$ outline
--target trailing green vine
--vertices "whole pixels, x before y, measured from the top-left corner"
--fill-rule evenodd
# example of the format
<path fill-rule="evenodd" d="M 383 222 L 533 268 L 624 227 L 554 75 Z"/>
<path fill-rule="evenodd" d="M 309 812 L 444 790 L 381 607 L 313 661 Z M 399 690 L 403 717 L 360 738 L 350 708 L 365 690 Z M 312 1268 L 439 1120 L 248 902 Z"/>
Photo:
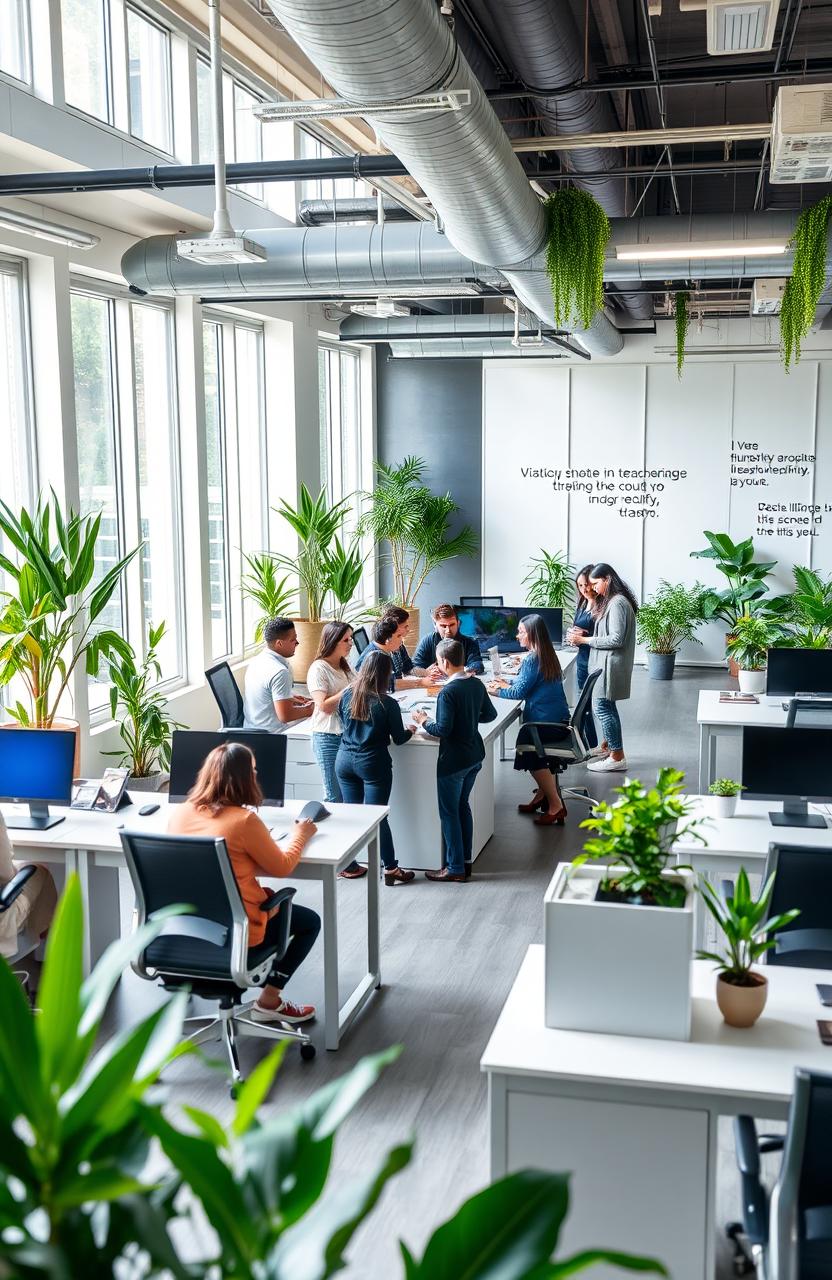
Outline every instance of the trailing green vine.
<path fill-rule="evenodd" d="M 686 337 L 689 325 L 689 314 L 688 309 L 689 293 L 685 291 L 677 291 L 675 295 L 676 362 L 677 376 L 681 379 L 685 356 L 685 347 Z"/>
<path fill-rule="evenodd" d="M 800 360 L 802 341 L 808 333 L 814 320 L 816 308 L 825 285 L 828 225 L 832 210 L 832 195 L 826 195 L 816 204 L 800 213 L 789 247 L 794 247 L 794 260 L 791 275 L 787 282 L 782 299 L 780 318 L 781 354 L 786 372 Z"/>
<path fill-rule="evenodd" d="M 606 246 L 611 232 L 609 220 L 601 205 L 587 192 L 574 188 L 562 188 L 548 197 L 545 204 L 548 235 L 546 264 L 553 295 L 555 324 L 562 329 L 577 325 L 589 329 L 597 311 L 603 305 L 603 272 Z"/>

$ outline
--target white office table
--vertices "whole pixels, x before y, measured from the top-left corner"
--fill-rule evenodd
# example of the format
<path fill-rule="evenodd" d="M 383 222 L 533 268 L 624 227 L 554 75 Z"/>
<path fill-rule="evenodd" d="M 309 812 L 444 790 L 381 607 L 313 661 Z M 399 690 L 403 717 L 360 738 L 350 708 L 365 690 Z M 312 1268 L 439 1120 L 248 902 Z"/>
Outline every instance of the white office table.
<path fill-rule="evenodd" d="M 765 695 L 759 695 L 760 700 L 757 704 L 719 703 L 720 690 L 700 690 L 698 702 L 697 719 L 700 734 L 699 753 L 699 778 L 698 789 L 701 794 L 707 793 L 709 784 L 716 778 L 716 753 L 718 737 L 739 738 L 743 728 L 748 726 L 785 728 L 787 713 L 781 703 L 787 699 L 779 699 L 771 705 L 767 704 Z"/>
<path fill-rule="evenodd" d="M 341 1037 L 380 984 L 379 826 L 388 809 L 380 806 L 332 805 L 332 816 L 319 826 L 291 877 L 277 882 L 264 876 L 264 883 L 277 886 L 296 880 L 320 880 L 323 896 L 324 1025 L 326 1049 L 338 1049 Z M 79 873 L 85 910 L 85 972 L 120 931 L 119 882 L 127 872 L 120 840 L 120 827 L 145 833 L 167 831 L 168 797 L 154 795 L 161 808 L 156 814 L 140 819 L 136 811 L 148 798 L 142 795 L 135 805 L 112 814 L 65 810 L 66 820 L 46 831 L 8 830 L 16 858 L 63 863 L 67 871 Z M 338 872 L 366 847 L 368 852 L 367 899 L 367 971 L 339 1008 L 339 969 L 336 892 Z M 263 820 L 278 835 L 289 829 L 303 802 L 290 800 L 283 809 L 260 809 Z M 1 806 L 6 816 L 15 810 L 13 806 Z M 98 874 L 103 868 L 120 874 Z"/>
<path fill-rule="evenodd" d="M 562 1255 L 593 1247 L 617 1249 L 660 1258 L 675 1280 L 713 1280 L 717 1223 L 716 1219 L 717 1121 L 720 1116 L 746 1114 L 770 1120 L 786 1119 L 796 1066 L 832 1070 L 832 1049 L 820 1044 L 815 1021 L 824 1015 L 814 985 L 829 978 L 825 971 L 779 967 L 767 969 L 770 988 L 767 1006 L 756 1027 L 739 1031 L 724 1024 L 715 1002 L 713 966 L 703 961 L 692 964 L 693 1022 L 690 1042 L 553 1030 L 544 1025 L 544 947 L 531 945 L 480 1063 L 489 1080 L 492 1179 L 527 1167 L 571 1172 L 570 1209 L 559 1244 Z M 602 1266 L 592 1273 L 599 1280 L 619 1280 L 620 1271 Z"/>

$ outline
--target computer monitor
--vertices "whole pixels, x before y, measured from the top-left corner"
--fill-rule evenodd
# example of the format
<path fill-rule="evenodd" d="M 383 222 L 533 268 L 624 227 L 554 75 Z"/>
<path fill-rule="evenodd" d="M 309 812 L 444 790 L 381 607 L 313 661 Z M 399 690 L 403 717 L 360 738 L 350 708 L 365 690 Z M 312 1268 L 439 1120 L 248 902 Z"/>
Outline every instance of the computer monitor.
<path fill-rule="evenodd" d="M 563 632 L 562 609 L 536 608 L 527 605 L 515 607 L 459 607 L 458 614 L 461 632 L 476 639 L 482 654 L 487 654 L 488 649 L 496 645 L 500 653 L 515 653 L 523 651 L 516 637 L 519 620 L 530 614 L 538 614 L 543 618 L 553 644 L 556 648 L 562 644 Z"/>
<path fill-rule="evenodd" d="M 255 757 L 259 784 L 264 796 L 263 805 L 269 807 L 281 807 L 284 801 L 287 742 L 284 735 L 247 730 L 233 730 L 219 733 L 187 730 L 175 730 L 172 735 L 172 749 L 169 794 L 170 803 L 183 802 L 195 783 L 199 772 L 206 758 L 214 748 L 230 741 L 244 744 L 250 747 Z"/>
<path fill-rule="evenodd" d="M 366 628 L 362 626 L 353 629 L 353 643 L 359 656 L 369 646 L 370 640 Z"/>
<path fill-rule="evenodd" d="M 774 826 L 823 828 L 827 825 L 823 816 L 808 813 L 807 802 L 826 803 L 832 802 L 832 730 L 827 729 L 754 727 L 743 728 L 741 781 L 746 799 L 783 801 L 783 811 L 768 814 Z"/>
<path fill-rule="evenodd" d="M 69 806 L 71 802 L 76 736 L 73 731 L 53 729 L 16 729 L 0 730 L 0 802 L 29 802 L 29 816 L 5 816 L 6 826 L 13 829 L 45 830 L 63 821 L 63 815 L 50 815 L 49 804 Z"/>
<path fill-rule="evenodd" d="M 768 650 L 767 661 L 766 694 L 772 696 L 793 697 L 800 694 L 820 694 L 832 698 L 832 649 L 774 648 Z"/>

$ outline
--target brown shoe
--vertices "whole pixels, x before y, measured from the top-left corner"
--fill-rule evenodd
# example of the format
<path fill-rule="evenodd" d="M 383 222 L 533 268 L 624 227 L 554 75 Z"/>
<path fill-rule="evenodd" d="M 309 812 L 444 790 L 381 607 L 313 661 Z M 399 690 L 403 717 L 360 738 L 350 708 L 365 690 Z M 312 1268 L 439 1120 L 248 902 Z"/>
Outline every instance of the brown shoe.
<path fill-rule="evenodd" d="M 425 872 L 426 879 L 439 882 L 446 882 L 463 883 L 467 880 L 465 874 L 451 874 L 446 866 L 440 870 L 436 871 L 429 870 Z"/>
<path fill-rule="evenodd" d="M 338 873 L 340 878 L 351 879 L 361 878 L 367 874 L 367 867 L 355 861 Z"/>
<path fill-rule="evenodd" d="M 394 886 L 397 884 L 403 884 L 411 882 L 415 879 L 415 872 L 405 870 L 399 866 L 384 873 L 384 882 L 386 886 Z"/>

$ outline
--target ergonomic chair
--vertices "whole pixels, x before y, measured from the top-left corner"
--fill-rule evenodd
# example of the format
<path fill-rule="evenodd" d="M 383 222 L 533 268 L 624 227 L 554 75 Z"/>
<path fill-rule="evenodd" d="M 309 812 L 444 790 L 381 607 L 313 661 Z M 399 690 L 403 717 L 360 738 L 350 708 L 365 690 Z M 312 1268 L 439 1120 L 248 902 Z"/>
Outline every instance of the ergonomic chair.
<path fill-rule="evenodd" d="M 504 599 L 502 595 L 495 595 L 491 596 L 460 596 L 459 607 L 504 607 Z"/>
<path fill-rule="evenodd" d="M 0 915 L 5 914 L 13 905 L 30 879 L 36 874 L 37 866 L 33 864 L 27 864 L 20 868 L 13 877 L 0 888 Z M 9 965 L 20 962 L 37 949 L 41 942 L 41 938 L 29 930 L 24 922 L 22 930 L 17 935 L 15 952 L 7 958 Z"/>
<path fill-rule="evenodd" d="M 244 706 L 243 697 L 228 663 L 223 661 L 205 671 L 206 679 L 219 708 L 221 717 L 220 730 L 244 728 Z"/>
<path fill-rule="evenodd" d="M 832 699 L 803 699 L 797 697 L 790 699 L 787 717 L 786 728 L 832 729 Z"/>
<path fill-rule="evenodd" d="M 370 640 L 366 628 L 362 627 L 358 627 L 353 630 L 353 643 L 359 655 L 369 646 Z"/>
<path fill-rule="evenodd" d="M 314 1058 L 316 1049 L 306 1034 L 286 1023 L 260 1023 L 253 1021 L 241 1004 L 247 990 L 265 985 L 275 959 L 283 957 L 289 942 L 293 888 L 282 888 L 261 903 L 264 913 L 278 906 L 281 929 L 276 940 L 248 948 L 249 922 L 232 868 L 224 839 L 122 831 L 121 840 L 136 896 L 139 926 L 163 908 L 176 904 L 191 904 L 194 913 L 172 917 L 132 964 L 135 972 L 144 979 L 160 982 L 166 990 L 187 989 L 197 996 L 218 1003 L 218 1012 L 185 1021 L 207 1023 L 188 1037 L 194 1045 L 219 1039 L 223 1044 L 231 1070 L 233 1092 L 242 1079 L 237 1050 L 237 1036 L 297 1040 L 303 1060 Z"/>
<path fill-rule="evenodd" d="M 584 763 L 590 756 L 591 751 L 583 735 L 583 723 L 586 712 L 590 705 L 594 686 L 601 674 L 600 670 L 591 673 L 588 677 L 567 723 L 541 722 L 525 722 L 521 728 L 529 732 L 530 741 L 516 746 L 518 754 L 534 754 L 555 761 L 560 767 L 558 773 L 572 765 Z M 561 788 L 555 773 L 556 784 L 562 799 L 567 797 L 583 802 L 593 809 L 596 802 L 585 787 L 575 788 Z M 567 731 L 567 735 L 555 742 L 544 742 L 540 731 L 554 728 Z"/>

